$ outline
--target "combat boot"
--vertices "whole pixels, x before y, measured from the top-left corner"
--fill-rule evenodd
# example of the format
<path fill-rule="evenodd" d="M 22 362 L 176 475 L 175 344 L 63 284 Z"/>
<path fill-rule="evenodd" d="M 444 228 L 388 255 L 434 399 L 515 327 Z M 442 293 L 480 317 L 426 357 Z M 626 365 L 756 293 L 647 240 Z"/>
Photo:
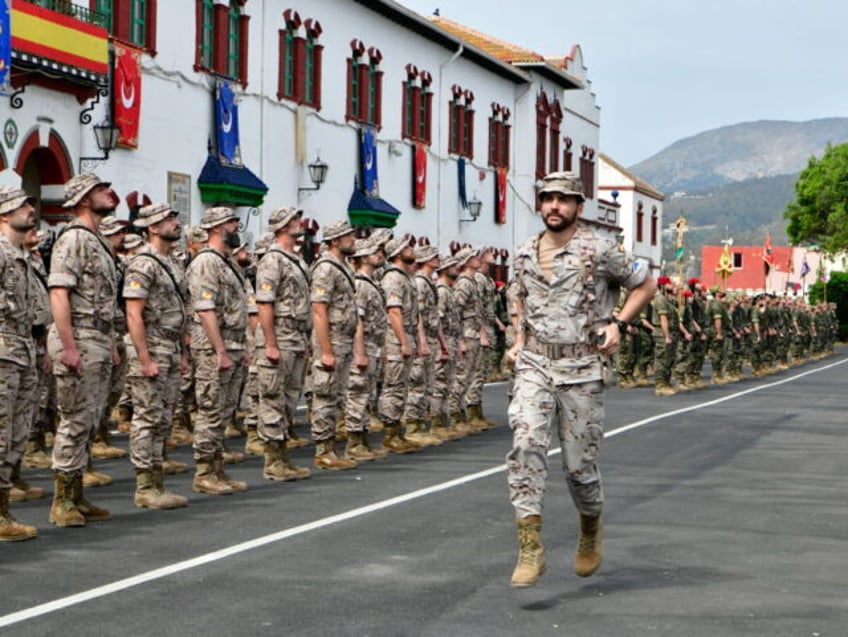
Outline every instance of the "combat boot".
<path fill-rule="evenodd" d="M 83 516 L 86 522 L 98 522 L 111 520 L 111 514 L 108 509 L 97 507 L 85 498 L 84 493 L 83 477 L 81 473 L 76 473 L 72 485 L 72 491 L 74 503 L 77 509 Z"/>
<path fill-rule="evenodd" d="M 153 483 L 156 490 L 164 497 L 168 498 L 175 506 L 168 508 L 180 508 L 188 506 L 188 499 L 185 497 L 171 492 L 164 487 L 164 478 L 165 472 L 163 466 L 153 465 L 152 470 Z"/>
<path fill-rule="evenodd" d="M 357 467 L 358 463 L 354 460 L 340 457 L 336 454 L 335 447 L 335 439 L 328 439 L 330 440 L 317 441 L 316 446 L 315 455 L 313 459 L 313 464 L 317 469 L 338 470 L 345 470 Z"/>
<path fill-rule="evenodd" d="M 655 395 L 660 396 L 668 396 L 673 395 L 677 393 L 676 389 L 664 381 L 657 381 L 655 388 Z"/>
<path fill-rule="evenodd" d="M 473 405 L 474 416 L 472 418 L 472 425 L 483 431 L 496 427 L 497 423 L 486 418 L 483 412 L 482 403 Z"/>
<path fill-rule="evenodd" d="M 231 477 L 225 472 L 224 467 L 225 463 L 223 454 L 219 452 L 215 459 L 214 465 L 216 474 L 219 480 L 223 482 L 232 489 L 233 492 L 242 492 L 248 490 L 248 484 L 244 481 L 237 480 Z"/>
<path fill-rule="evenodd" d="M 222 453 L 220 454 L 224 464 L 235 464 L 247 461 L 247 456 L 243 453 L 238 451 L 227 449 L 225 445 Z"/>
<path fill-rule="evenodd" d="M 46 452 L 43 429 L 33 438 L 27 441 L 23 459 L 23 466 L 30 468 L 50 468 L 52 463 L 50 456 Z"/>
<path fill-rule="evenodd" d="M 107 474 L 95 470 L 89 458 L 89 462 L 81 477 L 84 486 L 89 488 L 103 486 L 113 483 L 112 477 Z"/>
<path fill-rule="evenodd" d="M 171 475 L 185 473 L 188 471 L 188 465 L 184 463 L 168 458 L 166 450 L 163 448 L 163 458 L 162 467 L 164 474 Z"/>
<path fill-rule="evenodd" d="M 188 501 L 184 498 L 167 492 L 157 484 L 153 469 L 141 469 L 136 471 L 136 490 L 134 498 L 134 504 L 138 507 L 144 507 L 154 509 L 172 509 L 186 506 Z M 158 471 L 161 473 L 161 466 Z"/>
<path fill-rule="evenodd" d="M 383 424 L 378 415 L 372 412 L 369 412 L 369 419 L 368 430 L 372 432 L 379 432 L 383 430 Z"/>
<path fill-rule="evenodd" d="M 629 375 L 625 374 L 618 374 L 617 384 L 618 388 L 623 389 L 629 389 L 637 387 L 635 380 Z"/>
<path fill-rule="evenodd" d="M 265 453 L 263 445 L 263 442 L 259 436 L 256 425 L 247 425 L 247 436 L 244 450 L 247 455 L 261 456 Z"/>
<path fill-rule="evenodd" d="M 541 529 L 542 521 L 541 516 L 535 515 L 517 519 L 517 526 L 519 549 L 518 559 L 511 580 L 511 586 L 516 587 L 532 587 L 546 570 L 546 564 L 543 546 L 541 542 Z"/>
<path fill-rule="evenodd" d="M 192 486 L 194 492 L 212 495 L 228 495 L 233 493 L 233 489 L 227 484 L 218 478 L 215 471 L 215 464 L 214 459 L 210 458 L 201 459 L 196 460 L 196 470 Z"/>
<path fill-rule="evenodd" d="M 420 451 L 421 447 L 417 443 L 407 440 L 403 435 L 400 424 L 390 424 L 386 423 L 384 426 L 384 431 L 382 443 L 383 448 L 391 452 L 399 454 L 405 454 Z"/>
<path fill-rule="evenodd" d="M 184 412 L 179 416 L 174 418 L 171 434 L 168 440 L 168 446 L 173 447 L 193 443 L 194 437 L 192 431 L 192 425 L 190 416 L 188 412 Z"/>
<path fill-rule="evenodd" d="M 100 424 L 98 432 L 92 443 L 90 453 L 93 458 L 102 459 L 113 459 L 125 457 L 129 454 L 126 450 L 111 445 L 111 436 L 109 430 L 109 426 L 108 421 Z"/>
<path fill-rule="evenodd" d="M 349 431 L 346 443 L 345 453 L 345 457 L 358 462 L 375 460 L 377 457 L 364 443 L 365 433 L 360 431 Z"/>
<path fill-rule="evenodd" d="M 468 405 L 466 409 L 467 413 L 466 424 L 477 433 L 481 433 L 490 428 L 488 423 L 482 418 L 482 413 L 479 408 L 479 405 Z"/>
<path fill-rule="evenodd" d="M 54 479 L 54 495 L 48 519 L 50 523 L 63 527 L 69 527 L 85 526 L 86 522 L 85 518 L 75 505 L 73 496 L 75 475 L 59 471 L 55 471 L 53 475 Z"/>
<path fill-rule="evenodd" d="M 369 439 L 370 433 L 367 429 L 363 431 L 362 443 L 365 448 L 373 455 L 375 459 L 382 459 L 386 457 L 389 452 L 381 447 L 375 449 L 371 444 Z"/>
<path fill-rule="evenodd" d="M 476 435 L 481 433 L 469 425 L 463 412 L 462 411 L 452 412 L 450 419 L 450 428 L 458 433 L 463 437 L 471 435 Z"/>
<path fill-rule="evenodd" d="M 0 489 L 0 541 L 21 541 L 33 538 L 37 536 L 37 529 L 33 526 L 23 524 L 16 519 L 11 513 L 9 509 L 10 493 L 9 489 Z"/>
<path fill-rule="evenodd" d="M 235 422 L 231 422 L 226 426 L 224 436 L 225 438 L 230 439 L 243 437 L 246 433 L 240 428 L 239 428 Z"/>
<path fill-rule="evenodd" d="M 422 447 L 433 446 L 438 446 L 443 444 L 442 440 L 429 434 L 423 421 L 419 420 L 407 420 L 405 427 L 405 436 L 406 440 L 416 443 Z"/>
<path fill-rule="evenodd" d="M 431 417 L 432 427 L 431 425 L 430 433 L 441 440 L 446 441 L 450 441 L 459 439 L 463 437 L 461 433 L 450 428 L 449 424 L 449 420 L 446 414 L 442 413 Z"/>
<path fill-rule="evenodd" d="M 293 481 L 308 478 L 311 474 L 309 469 L 297 467 L 289 461 L 287 446 L 287 441 L 268 441 L 263 444 L 265 463 L 263 473 L 265 479 L 277 481 Z"/>
<path fill-rule="evenodd" d="M 602 514 L 590 515 L 580 513 L 580 529 L 577 548 L 574 558 L 574 569 L 576 574 L 581 577 L 587 577 L 593 574 L 600 566 L 602 559 Z"/>
<path fill-rule="evenodd" d="M 310 444 L 308 439 L 300 437 L 296 432 L 296 427 L 292 424 L 287 429 L 286 439 L 287 445 L 287 449 L 291 449 L 304 447 Z"/>
<path fill-rule="evenodd" d="M 700 389 L 706 386 L 699 376 L 693 374 L 688 376 L 686 381 L 687 385 L 688 385 L 694 389 Z"/>
<path fill-rule="evenodd" d="M 118 405 L 115 419 L 117 423 L 117 430 L 122 433 L 130 433 L 133 414 L 133 409 L 131 405 Z"/>
<path fill-rule="evenodd" d="M 9 492 L 9 502 L 21 502 L 34 499 L 39 499 L 45 497 L 44 489 L 31 485 L 21 478 L 21 460 L 20 460 L 12 467 L 11 478 L 12 486 Z"/>

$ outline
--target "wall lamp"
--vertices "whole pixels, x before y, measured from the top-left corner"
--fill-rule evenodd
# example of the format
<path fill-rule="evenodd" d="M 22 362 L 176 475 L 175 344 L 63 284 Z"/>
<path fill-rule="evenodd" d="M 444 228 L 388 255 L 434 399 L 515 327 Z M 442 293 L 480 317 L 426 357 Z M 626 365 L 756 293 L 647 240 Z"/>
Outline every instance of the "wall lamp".
<path fill-rule="evenodd" d="M 316 160 L 309 164 L 308 167 L 310 178 L 313 183 L 313 187 L 299 187 L 297 192 L 306 191 L 312 191 L 319 190 L 321 186 L 326 180 L 328 169 L 328 165 L 320 159 L 320 155 L 316 156 Z"/>
<path fill-rule="evenodd" d="M 465 219 L 461 218 L 458 220 L 461 222 L 475 222 L 479 218 L 483 205 L 482 201 L 478 200 L 475 194 L 471 200 L 467 202 L 467 207 L 470 218 Z"/>
<path fill-rule="evenodd" d="M 116 148 L 120 132 L 120 127 L 107 119 L 99 124 L 93 126 L 97 146 L 103 156 L 87 157 L 79 157 L 79 171 L 83 172 L 82 166 L 84 162 L 90 162 L 107 161 L 109 157 L 110 152 Z"/>

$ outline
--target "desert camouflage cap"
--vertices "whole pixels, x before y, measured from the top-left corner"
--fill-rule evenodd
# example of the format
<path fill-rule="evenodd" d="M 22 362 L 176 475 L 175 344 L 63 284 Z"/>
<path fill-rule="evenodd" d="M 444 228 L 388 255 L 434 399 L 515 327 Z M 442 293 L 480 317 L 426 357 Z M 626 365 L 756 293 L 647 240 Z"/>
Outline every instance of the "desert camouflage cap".
<path fill-rule="evenodd" d="M 238 217 L 232 208 L 224 206 L 217 206 L 207 209 L 204 213 L 200 225 L 201 229 L 208 230 L 215 227 L 232 220 L 237 220 Z"/>
<path fill-rule="evenodd" d="M 378 249 L 383 247 L 393 238 L 393 234 L 391 230 L 387 228 L 379 228 L 374 231 L 369 238 L 376 245 Z"/>
<path fill-rule="evenodd" d="M 133 250 L 142 246 L 144 242 L 140 236 L 136 234 L 128 234 L 123 241 L 123 248 L 126 250 Z"/>
<path fill-rule="evenodd" d="M 347 220 L 337 220 L 324 226 L 322 237 L 324 242 L 341 237 L 354 232 L 354 229 Z"/>
<path fill-rule="evenodd" d="M 274 234 L 270 232 L 264 233 L 256 240 L 254 250 L 257 257 L 264 255 L 269 251 L 275 242 L 275 238 Z"/>
<path fill-rule="evenodd" d="M 413 240 L 400 236 L 392 239 L 387 243 L 385 245 L 386 258 L 391 259 L 398 255 L 406 248 L 413 245 Z"/>
<path fill-rule="evenodd" d="M 437 267 L 437 271 L 441 271 L 446 269 L 457 265 L 457 261 L 455 257 L 450 255 L 441 255 L 440 260 L 439 266 Z"/>
<path fill-rule="evenodd" d="M 127 227 L 115 217 L 110 215 L 103 218 L 100 225 L 99 230 L 102 235 L 108 237 L 127 230 Z"/>
<path fill-rule="evenodd" d="M 439 256 L 438 250 L 435 246 L 427 245 L 416 246 L 414 251 L 415 261 L 420 264 L 426 263 L 435 257 Z"/>
<path fill-rule="evenodd" d="M 23 189 L 11 186 L 0 187 L 0 215 L 7 214 L 16 210 L 28 201 L 33 204 L 35 200 L 26 193 Z"/>
<path fill-rule="evenodd" d="M 102 181 L 95 173 L 84 173 L 71 178 L 64 186 L 65 201 L 63 204 L 63 208 L 71 208 L 77 205 L 82 198 L 90 191 L 98 185 L 102 185 L 111 186 L 111 182 Z"/>
<path fill-rule="evenodd" d="M 267 232 L 274 233 L 283 228 L 295 218 L 302 215 L 303 211 L 293 207 L 283 207 L 272 211 L 269 217 Z"/>
<path fill-rule="evenodd" d="M 140 208 L 138 216 L 134 222 L 134 225 L 140 228 L 145 228 L 160 222 L 172 215 L 178 215 L 179 213 L 171 208 L 167 203 L 154 203 Z"/>
<path fill-rule="evenodd" d="M 351 256 L 354 258 L 360 258 L 372 255 L 378 251 L 379 247 L 370 237 L 366 239 L 359 239 L 355 241 L 354 248 L 354 252 Z"/>
<path fill-rule="evenodd" d="M 461 248 L 454 256 L 454 257 L 458 266 L 462 267 L 472 258 L 478 256 L 478 251 L 471 247 Z"/>
<path fill-rule="evenodd" d="M 208 240 L 208 233 L 203 229 L 199 226 L 192 226 L 186 231 L 187 241 L 195 243 L 206 243 Z"/>
<path fill-rule="evenodd" d="M 553 192 L 578 197 L 581 202 L 585 200 L 583 192 L 583 184 L 581 178 L 573 172 L 565 171 L 561 171 L 548 174 L 536 184 L 537 188 L 537 196 L 540 200 L 544 194 Z"/>

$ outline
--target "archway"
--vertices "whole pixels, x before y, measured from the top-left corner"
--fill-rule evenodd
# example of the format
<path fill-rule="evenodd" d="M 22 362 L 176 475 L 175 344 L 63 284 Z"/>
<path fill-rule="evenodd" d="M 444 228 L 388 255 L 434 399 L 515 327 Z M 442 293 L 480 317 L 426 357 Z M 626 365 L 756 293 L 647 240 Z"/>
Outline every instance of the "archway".
<path fill-rule="evenodd" d="M 36 198 L 37 218 L 46 223 L 52 225 L 66 221 L 70 218 L 66 211 L 62 208 L 64 183 L 68 181 L 74 173 L 67 149 L 62 139 L 54 130 L 50 130 L 47 145 L 41 146 L 41 135 L 39 129 L 35 128 L 29 133 L 20 150 L 15 169 L 17 173 L 21 175 L 23 188 L 27 193 Z"/>

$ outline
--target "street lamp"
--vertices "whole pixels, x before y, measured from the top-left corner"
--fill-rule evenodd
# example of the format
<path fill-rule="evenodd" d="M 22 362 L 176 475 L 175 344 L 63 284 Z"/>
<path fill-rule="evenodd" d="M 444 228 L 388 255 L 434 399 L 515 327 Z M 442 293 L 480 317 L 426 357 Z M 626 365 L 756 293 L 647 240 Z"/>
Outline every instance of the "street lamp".
<path fill-rule="evenodd" d="M 109 157 L 110 152 L 117 147 L 118 140 L 120 133 L 120 127 L 107 119 L 99 124 L 93 126 L 96 143 L 98 148 L 101 152 L 103 156 L 79 157 L 79 166 L 80 172 L 83 172 L 82 167 L 83 162 L 90 161 L 107 161 Z"/>
<path fill-rule="evenodd" d="M 478 219 L 482 209 L 483 201 L 477 200 L 476 193 L 471 200 L 467 202 L 467 206 L 470 217 L 469 219 L 465 219 L 461 218 L 458 220 L 461 222 L 473 222 Z"/>
<path fill-rule="evenodd" d="M 322 184 L 325 182 L 329 166 L 320 159 L 320 155 L 316 155 L 316 160 L 309 164 L 308 167 L 310 178 L 314 185 L 313 187 L 299 187 L 297 192 L 306 191 L 312 191 L 319 190 Z"/>

